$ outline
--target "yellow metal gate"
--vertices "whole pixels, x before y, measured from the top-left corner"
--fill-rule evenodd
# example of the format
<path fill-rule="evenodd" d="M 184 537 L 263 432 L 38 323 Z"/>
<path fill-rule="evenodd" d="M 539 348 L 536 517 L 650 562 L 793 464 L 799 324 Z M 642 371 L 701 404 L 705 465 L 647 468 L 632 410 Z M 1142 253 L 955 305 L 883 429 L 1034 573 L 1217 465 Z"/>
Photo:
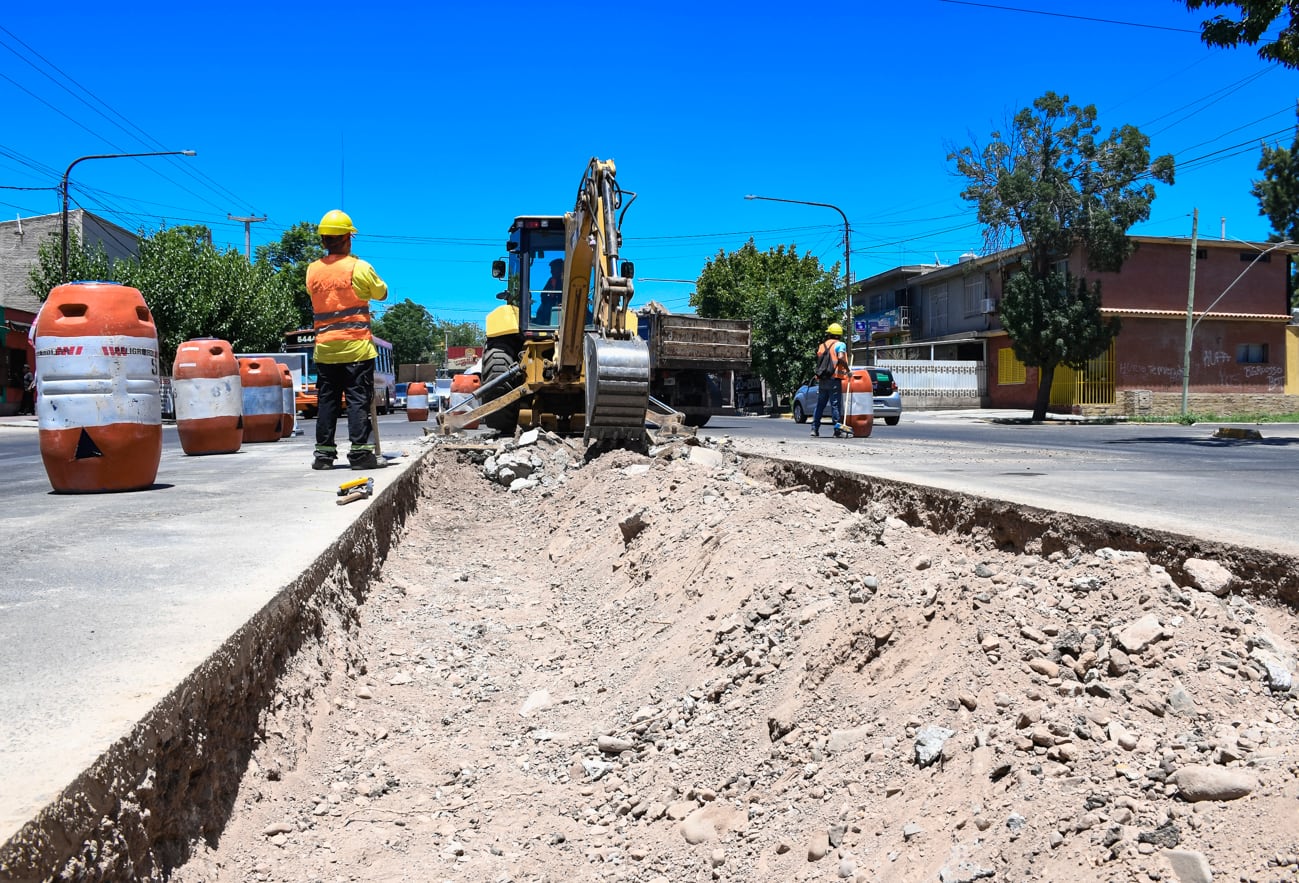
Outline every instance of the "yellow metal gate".
<path fill-rule="evenodd" d="M 1107 351 L 1089 362 L 1084 370 L 1076 371 L 1064 365 L 1058 365 L 1055 370 L 1050 396 L 1050 405 L 1056 407 L 1071 407 L 1077 405 L 1115 405 L 1115 379 L 1116 373 L 1114 343 L 1112 342 Z"/>

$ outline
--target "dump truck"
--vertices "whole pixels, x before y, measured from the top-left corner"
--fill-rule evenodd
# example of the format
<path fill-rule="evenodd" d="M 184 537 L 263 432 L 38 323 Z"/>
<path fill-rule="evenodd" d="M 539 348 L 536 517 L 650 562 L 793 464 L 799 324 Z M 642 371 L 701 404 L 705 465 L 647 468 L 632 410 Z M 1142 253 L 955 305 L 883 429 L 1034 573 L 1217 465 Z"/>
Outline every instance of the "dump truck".
<path fill-rule="evenodd" d="M 747 372 L 751 365 L 751 321 L 718 319 L 671 313 L 653 300 L 646 305 L 638 310 L 638 334 L 648 345 L 651 371 L 650 395 L 684 415 L 684 422 L 691 426 L 703 426 L 723 408 L 723 399 L 729 400 L 734 372 Z"/>

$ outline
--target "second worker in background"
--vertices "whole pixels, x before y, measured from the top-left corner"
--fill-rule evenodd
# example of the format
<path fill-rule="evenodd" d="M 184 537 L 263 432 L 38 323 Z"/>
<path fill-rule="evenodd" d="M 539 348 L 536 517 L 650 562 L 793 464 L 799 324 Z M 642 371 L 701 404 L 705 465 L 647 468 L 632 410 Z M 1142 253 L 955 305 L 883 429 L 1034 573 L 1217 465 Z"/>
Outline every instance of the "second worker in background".
<path fill-rule="evenodd" d="M 311 298 L 316 337 L 314 351 L 317 373 L 318 407 L 313 469 L 332 469 L 336 458 L 335 431 L 345 397 L 349 440 L 348 463 L 352 469 L 373 469 L 388 465 L 374 453 L 370 408 L 373 395 L 376 352 L 371 333 L 370 301 L 387 299 L 388 288 L 369 263 L 351 254 L 352 237 L 357 231 L 348 215 L 338 209 L 326 212 L 317 229 L 327 254 L 307 267 L 306 286 Z"/>
<path fill-rule="evenodd" d="M 850 369 L 846 345 L 842 342 L 843 328 L 838 322 L 829 324 L 826 330 L 827 338 L 817 350 L 815 371 L 818 382 L 818 394 L 812 422 L 811 436 L 819 437 L 822 418 L 827 404 L 829 404 L 833 422 L 834 436 L 838 438 L 847 434 L 843 426 L 842 385 L 843 379 L 849 376 Z"/>

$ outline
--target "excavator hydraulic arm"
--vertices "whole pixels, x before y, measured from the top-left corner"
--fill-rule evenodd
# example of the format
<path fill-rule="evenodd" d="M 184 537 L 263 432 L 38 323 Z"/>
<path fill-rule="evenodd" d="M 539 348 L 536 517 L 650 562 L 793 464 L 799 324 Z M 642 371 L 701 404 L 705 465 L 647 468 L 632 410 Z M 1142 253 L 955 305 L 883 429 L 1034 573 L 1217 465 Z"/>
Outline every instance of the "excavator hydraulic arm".
<path fill-rule="evenodd" d="M 631 278 L 622 275 L 619 260 L 621 237 L 617 214 L 622 205 L 623 192 L 617 187 L 615 162 L 592 158 L 581 181 L 574 210 L 565 216 L 566 256 L 564 271 L 565 296 L 556 350 L 556 366 L 560 376 L 586 376 L 585 439 L 611 443 L 643 441 L 645 412 L 648 405 L 650 373 L 648 346 L 635 334 L 636 318 L 629 309 L 634 290 Z M 587 308 L 591 311 L 594 330 L 587 330 Z"/>

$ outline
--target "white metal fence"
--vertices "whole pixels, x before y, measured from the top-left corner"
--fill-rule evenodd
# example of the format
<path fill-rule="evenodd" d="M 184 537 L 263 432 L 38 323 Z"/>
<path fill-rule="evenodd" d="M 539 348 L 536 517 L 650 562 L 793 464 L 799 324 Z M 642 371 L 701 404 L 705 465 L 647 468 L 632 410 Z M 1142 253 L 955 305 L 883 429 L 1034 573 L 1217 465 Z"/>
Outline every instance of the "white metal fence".
<path fill-rule="evenodd" d="M 909 406 L 921 409 L 937 407 L 979 407 L 987 392 L 985 362 L 978 361 L 936 360 L 932 361 L 879 359 L 873 363 L 891 371 L 903 397 Z"/>

